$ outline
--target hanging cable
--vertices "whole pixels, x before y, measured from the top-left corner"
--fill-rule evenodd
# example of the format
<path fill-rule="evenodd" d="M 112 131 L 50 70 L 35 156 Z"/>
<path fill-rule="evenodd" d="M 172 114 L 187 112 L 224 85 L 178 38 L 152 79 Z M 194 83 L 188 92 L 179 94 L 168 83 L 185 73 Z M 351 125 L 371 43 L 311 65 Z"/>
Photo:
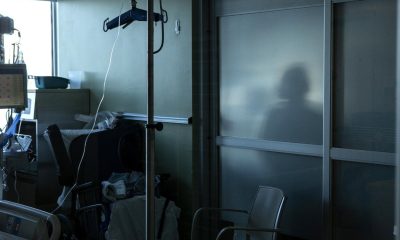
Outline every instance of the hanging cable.
<path fill-rule="evenodd" d="M 80 159 L 77 170 L 75 181 L 73 185 L 66 194 L 60 202 L 58 206 L 52 211 L 50 212 L 53 213 L 57 211 L 57 210 L 61 208 L 65 201 L 72 192 L 78 185 L 78 183 L 79 175 L 82 163 L 86 153 L 87 143 L 90 136 L 93 132 L 95 127 L 98 116 L 99 111 L 105 97 L 106 85 L 111 67 L 113 59 L 114 51 L 115 47 L 120 35 L 120 28 L 119 26 L 117 34 L 111 49 L 109 61 L 105 76 L 103 83 L 102 97 L 101 98 L 97 107 L 92 127 L 91 128 L 85 139 L 84 143 L 83 152 Z M 121 0 L 120 16 L 123 8 L 123 0 Z M 71 206 L 74 207 L 76 206 Z"/>
<path fill-rule="evenodd" d="M 21 118 L 19 121 L 18 131 L 17 132 L 15 136 L 15 140 L 21 148 L 22 149 L 23 147 L 18 139 L 18 136 L 20 136 L 20 132 L 22 124 L 23 119 Z"/>
<path fill-rule="evenodd" d="M 14 170 L 14 190 L 16 194 L 17 198 L 17 203 L 20 203 L 20 195 L 17 189 L 17 170 Z"/>
<path fill-rule="evenodd" d="M 6 109 L 8 110 L 5 112 L 5 118 L 6 122 L 5 126 L 1 128 L 1 132 L 4 133 L 8 126 L 9 119 L 10 109 Z"/>
<path fill-rule="evenodd" d="M 154 50 L 153 54 L 158 54 L 156 53 L 160 52 L 163 47 L 164 43 L 164 34 L 165 36 L 164 29 L 164 24 L 168 22 L 168 14 L 166 10 L 164 9 L 163 8 L 162 4 L 162 0 L 159 0 L 160 9 L 161 19 L 161 44 L 159 48 L 155 51 Z M 165 20 L 164 18 L 165 15 Z"/>
<path fill-rule="evenodd" d="M 20 62 L 21 61 L 20 57 L 21 57 L 20 49 L 21 41 L 21 33 L 18 29 L 14 28 L 15 32 L 16 30 L 18 34 L 18 42 L 12 44 L 13 46 L 13 63 L 15 64 Z"/>

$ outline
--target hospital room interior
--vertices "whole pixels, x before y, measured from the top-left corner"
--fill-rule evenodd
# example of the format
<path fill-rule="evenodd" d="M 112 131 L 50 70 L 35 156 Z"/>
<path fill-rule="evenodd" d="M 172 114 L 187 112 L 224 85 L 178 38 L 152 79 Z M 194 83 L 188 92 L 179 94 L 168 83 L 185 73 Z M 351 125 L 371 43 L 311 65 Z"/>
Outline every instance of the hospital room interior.
<path fill-rule="evenodd" d="M 187 240 L 400 240 L 400 154 L 400 107 L 396 100 L 400 96 L 398 34 L 400 8 L 396 0 L 0 0 L 0 197 L 0 239 Z"/>

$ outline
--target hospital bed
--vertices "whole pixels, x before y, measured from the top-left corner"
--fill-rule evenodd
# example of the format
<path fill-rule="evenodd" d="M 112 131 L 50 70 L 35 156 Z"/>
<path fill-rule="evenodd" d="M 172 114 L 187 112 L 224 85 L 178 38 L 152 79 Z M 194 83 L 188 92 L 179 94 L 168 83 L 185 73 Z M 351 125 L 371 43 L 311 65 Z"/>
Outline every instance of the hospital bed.
<path fill-rule="evenodd" d="M 0 239 L 5 240 L 34 240 L 38 239 L 43 240 L 59 240 L 61 229 L 60 223 L 56 215 L 37 209 L 20 204 L 4 200 L 0 200 Z"/>

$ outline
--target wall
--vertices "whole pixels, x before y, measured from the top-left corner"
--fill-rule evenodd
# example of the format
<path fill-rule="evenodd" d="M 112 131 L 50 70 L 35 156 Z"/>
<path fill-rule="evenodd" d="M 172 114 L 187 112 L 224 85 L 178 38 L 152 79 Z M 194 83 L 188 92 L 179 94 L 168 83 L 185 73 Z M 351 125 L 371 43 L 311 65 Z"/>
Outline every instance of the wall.
<path fill-rule="evenodd" d="M 86 75 L 82 88 L 91 88 L 92 112 L 94 112 L 100 98 L 112 45 L 118 31 L 114 29 L 105 33 L 102 29 L 103 22 L 107 17 L 112 18 L 118 16 L 120 9 L 120 1 L 94 0 L 58 0 L 58 30 L 59 76 L 68 76 L 68 71 L 75 70 L 84 70 Z M 165 27 L 165 42 L 163 50 L 155 56 L 155 115 L 187 117 L 192 115 L 192 64 L 191 1 L 169 0 L 163 2 L 164 8 L 168 11 L 169 21 Z M 121 111 L 139 113 L 146 113 L 146 102 L 147 90 L 146 86 L 147 60 L 147 24 L 143 22 L 135 22 L 121 32 L 116 46 L 107 84 L 107 88 L 102 110 Z M 166 124 L 162 132 L 156 134 L 156 165 L 157 172 L 167 172 L 171 174 L 170 186 L 171 194 L 176 196 L 177 205 L 182 208 L 181 220 L 183 232 L 187 232 L 190 226 L 191 210 L 192 162 L 192 126 Z M 155 49 L 159 47 L 161 25 L 157 24 L 155 28 Z M 176 18 L 181 20 L 181 35 L 175 35 L 174 26 Z M 123 12 L 130 8 L 130 1 L 124 0 Z M 146 9 L 146 1 L 138 1 L 138 8 Z M 158 1 L 155 1 L 155 10 L 159 9 Z"/>

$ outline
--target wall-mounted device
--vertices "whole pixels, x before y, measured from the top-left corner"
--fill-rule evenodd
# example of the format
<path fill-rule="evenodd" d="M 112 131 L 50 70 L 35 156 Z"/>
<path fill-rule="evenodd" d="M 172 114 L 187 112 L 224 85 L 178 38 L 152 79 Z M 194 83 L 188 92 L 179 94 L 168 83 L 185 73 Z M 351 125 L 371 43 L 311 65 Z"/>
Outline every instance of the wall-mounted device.
<path fill-rule="evenodd" d="M 0 108 L 14 108 L 20 111 L 26 108 L 27 104 L 27 72 L 25 64 L 0 64 Z"/>
<path fill-rule="evenodd" d="M 175 22 L 175 31 L 176 35 L 179 35 L 181 30 L 180 20 L 178 18 Z"/>

